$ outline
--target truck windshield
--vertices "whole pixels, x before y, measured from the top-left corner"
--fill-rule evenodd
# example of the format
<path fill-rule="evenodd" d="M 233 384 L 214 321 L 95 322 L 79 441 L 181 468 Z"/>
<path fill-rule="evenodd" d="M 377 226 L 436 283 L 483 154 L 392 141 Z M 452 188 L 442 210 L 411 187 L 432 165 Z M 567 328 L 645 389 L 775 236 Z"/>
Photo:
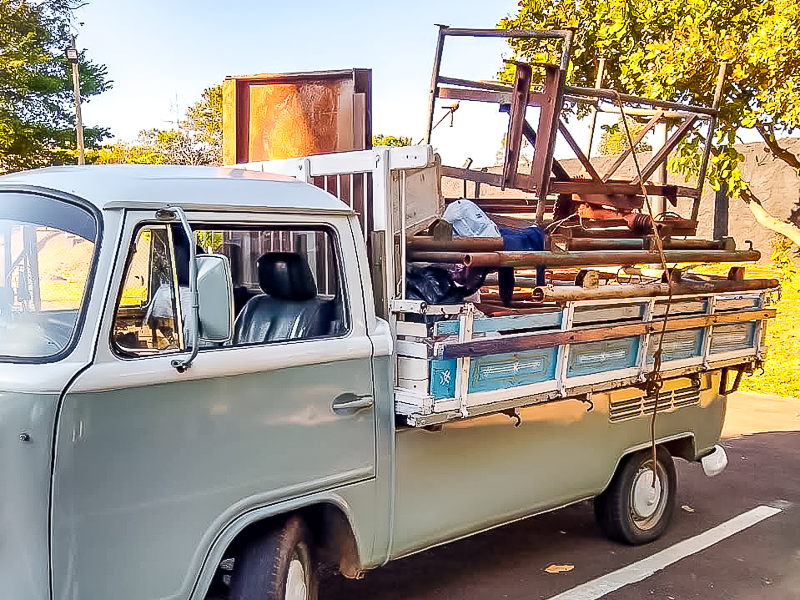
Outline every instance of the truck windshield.
<path fill-rule="evenodd" d="M 55 358 L 68 349 L 76 331 L 87 294 L 87 286 L 94 258 L 98 227 L 96 220 L 88 211 L 68 202 L 26 193 L 1 193 L 0 198 L 0 360 L 11 361 L 18 359 L 33 361 Z"/>

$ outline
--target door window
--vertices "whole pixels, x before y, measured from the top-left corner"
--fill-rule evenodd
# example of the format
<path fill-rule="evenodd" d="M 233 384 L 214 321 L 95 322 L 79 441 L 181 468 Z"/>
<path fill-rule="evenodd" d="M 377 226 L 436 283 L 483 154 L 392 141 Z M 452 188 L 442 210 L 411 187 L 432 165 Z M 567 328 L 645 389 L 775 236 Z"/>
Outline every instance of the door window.
<path fill-rule="evenodd" d="M 295 227 L 251 229 L 236 227 L 221 229 L 199 229 L 196 233 L 197 242 L 203 251 L 223 254 L 230 260 L 233 279 L 236 320 L 232 345 L 260 344 L 345 335 L 348 330 L 345 296 L 342 285 L 338 250 L 333 233 L 326 228 Z"/>

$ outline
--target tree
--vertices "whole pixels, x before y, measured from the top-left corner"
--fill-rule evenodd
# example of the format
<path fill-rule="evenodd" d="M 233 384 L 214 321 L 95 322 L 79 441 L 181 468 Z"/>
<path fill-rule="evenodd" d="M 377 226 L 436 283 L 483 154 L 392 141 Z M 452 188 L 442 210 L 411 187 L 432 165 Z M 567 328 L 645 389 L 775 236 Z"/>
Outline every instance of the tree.
<path fill-rule="evenodd" d="M 96 164 L 121 163 L 197 165 L 220 165 L 222 157 L 222 89 L 220 84 L 203 90 L 202 98 L 187 110 L 186 119 L 179 121 L 178 129 L 160 130 L 155 128 L 140 131 L 136 141 L 132 143 L 119 142 L 101 147 L 86 158 Z"/>
<path fill-rule="evenodd" d="M 190 137 L 203 144 L 207 144 L 207 153 L 212 159 L 212 164 L 221 164 L 222 158 L 222 85 L 219 84 L 205 89 L 200 100 L 187 109 L 186 119 L 180 123 L 181 127 Z"/>
<path fill-rule="evenodd" d="M 608 155 L 621 154 L 628 146 L 627 136 L 623 125 L 621 121 L 617 121 L 615 124 L 602 126 L 603 132 L 600 139 L 598 150 L 600 155 Z M 645 124 L 637 120 L 630 119 L 628 124 L 631 136 L 635 138 L 645 126 Z M 644 152 L 652 150 L 652 145 L 643 140 L 636 147 L 636 152 Z"/>
<path fill-rule="evenodd" d="M 128 163 L 135 164 L 215 165 L 219 164 L 219 149 L 199 140 L 193 135 L 183 130 L 173 129 L 165 130 L 150 129 L 140 131 L 136 141 L 132 143 L 121 142 L 101 147 L 87 157 L 88 161 L 97 164 Z"/>
<path fill-rule="evenodd" d="M 727 183 L 730 195 L 745 200 L 763 224 L 768 216 L 742 176 L 737 164 L 745 158 L 733 148 L 741 128 L 756 128 L 772 154 L 800 172 L 800 158 L 781 146 L 780 137 L 794 132 L 800 125 L 800 4 L 795 0 L 686 0 L 677 3 L 663 0 L 520 0 L 518 14 L 501 20 L 500 28 L 545 29 L 576 28 L 568 82 L 587 87 L 593 86 L 599 57 L 607 58 L 605 84 L 617 90 L 658 99 L 708 105 L 712 103 L 719 62 L 727 61 L 728 71 L 708 177 L 710 185 L 716 189 Z M 695 131 L 679 148 L 671 167 L 689 177 L 699 171 L 701 134 Z M 554 49 L 551 43 L 516 41 L 511 44 L 516 57 L 531 61 L 552 59 Z M 800 246 L 800 230 L 795 229 L 792 239 Z"/>
<path fill-rule="evenodd" d="M 64 55 L 65 48 L 70 44 L 70 24 L 76 5 L 70 0 L 0 0 L 0 173 L 51 164 L 75 162 L 77 154 L 71 69 Z M 83 50 L 78 57 L 82 99 L 86 101 L 111 87 L 105 66 L 91 62 Z M 107 128 L 88 127 L 83 130 L 87 146 L 92 146 L 108 136 Z"/>
<path fill-rule="evenodd" d="M 412 141 L 410 137 L 377 134 L 372 137 L 372 146 L 384 146 L 397 147 L 408 146 L 412 144 Z"/>

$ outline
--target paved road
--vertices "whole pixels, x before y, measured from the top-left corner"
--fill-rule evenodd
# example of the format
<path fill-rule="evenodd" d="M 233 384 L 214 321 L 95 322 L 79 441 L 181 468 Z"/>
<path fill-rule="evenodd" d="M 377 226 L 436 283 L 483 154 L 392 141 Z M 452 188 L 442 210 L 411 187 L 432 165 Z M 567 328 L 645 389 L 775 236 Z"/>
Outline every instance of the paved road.
<path fill-rule="evenodd" d="M 336 576 L 323 582 L 319 600 L 366 598 L 374 600 L 495 599 L 544 600 L 563 593 L 559 600 L 579 600 L 576 588 L 667 549 L 674 553 L 676 544 L 699 535 L 759 506 L 778 507 L 781 512 L 672 564 L 641 581 L 623 586 L 602 597 L 606 600 L 627 600 L 640 598 L 730 600 L 777 600 L 800 599 L 800 401 L 739 394 L 730 401 L 724 445 L 730 462 L 727 470 L 714 479 L 705 478 L 699 465 L 676 461 L 679 481 L 678 506 L 671 528 L 663 538 L 646 547 L 627 547 L 603 539 L 594 522 L 591 503 L 584 503 L 534 518 L 401 560 L 369 573 L 363 581 L 349 581 Z M 544 571 L 551 564 L 575 566 L 571 571 L 553 574 Z"/>

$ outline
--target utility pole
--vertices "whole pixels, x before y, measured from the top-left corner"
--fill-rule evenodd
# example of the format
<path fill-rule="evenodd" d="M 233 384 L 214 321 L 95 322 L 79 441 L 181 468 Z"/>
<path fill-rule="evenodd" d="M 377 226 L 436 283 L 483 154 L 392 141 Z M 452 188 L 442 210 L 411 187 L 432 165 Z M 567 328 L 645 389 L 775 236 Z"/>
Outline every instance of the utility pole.
<path fill-rule="evenodd" d="M 75 99 L 76 121 L 76 133 L 78 153 L 78 165 L 85 165 L 85 153 L 83 129 L 81 110 L 80 87 L 78 64 L 78 53 L 75 43 L 75 36 L 71 36 L 71 46 L 66 49 L 66 56 L 72 68 L 74 95 Z"/>
<path fill-rule="evenodd" d="M 585 156 L 590 159 L 594 134 L 596 125 L 599 101 L 596 101 L 596 104 L 590 107 L 591 114 L 591 118 L 587 145 L 585 151 Z M 606 60 L 605 58 L 600 58 L 598 68 L 595 85 L 595 89 L 601 89 L 604 76 Z"/>
<path fill-rule="evenodd" d="M 655 125 L 652 153 L 653 157 L 666 144 L 667 138 L 667 123 L 664 117 Z M 663 196 L 656 196 L 651 198 L 652 202 L 653 218 L 656 218 L 666 212 L 667 208 L 666 198 Z M 667 185 L 667 164 L 665 160 L 657 169 L 654 175 L 654 183 L 661 185 Z"/>

